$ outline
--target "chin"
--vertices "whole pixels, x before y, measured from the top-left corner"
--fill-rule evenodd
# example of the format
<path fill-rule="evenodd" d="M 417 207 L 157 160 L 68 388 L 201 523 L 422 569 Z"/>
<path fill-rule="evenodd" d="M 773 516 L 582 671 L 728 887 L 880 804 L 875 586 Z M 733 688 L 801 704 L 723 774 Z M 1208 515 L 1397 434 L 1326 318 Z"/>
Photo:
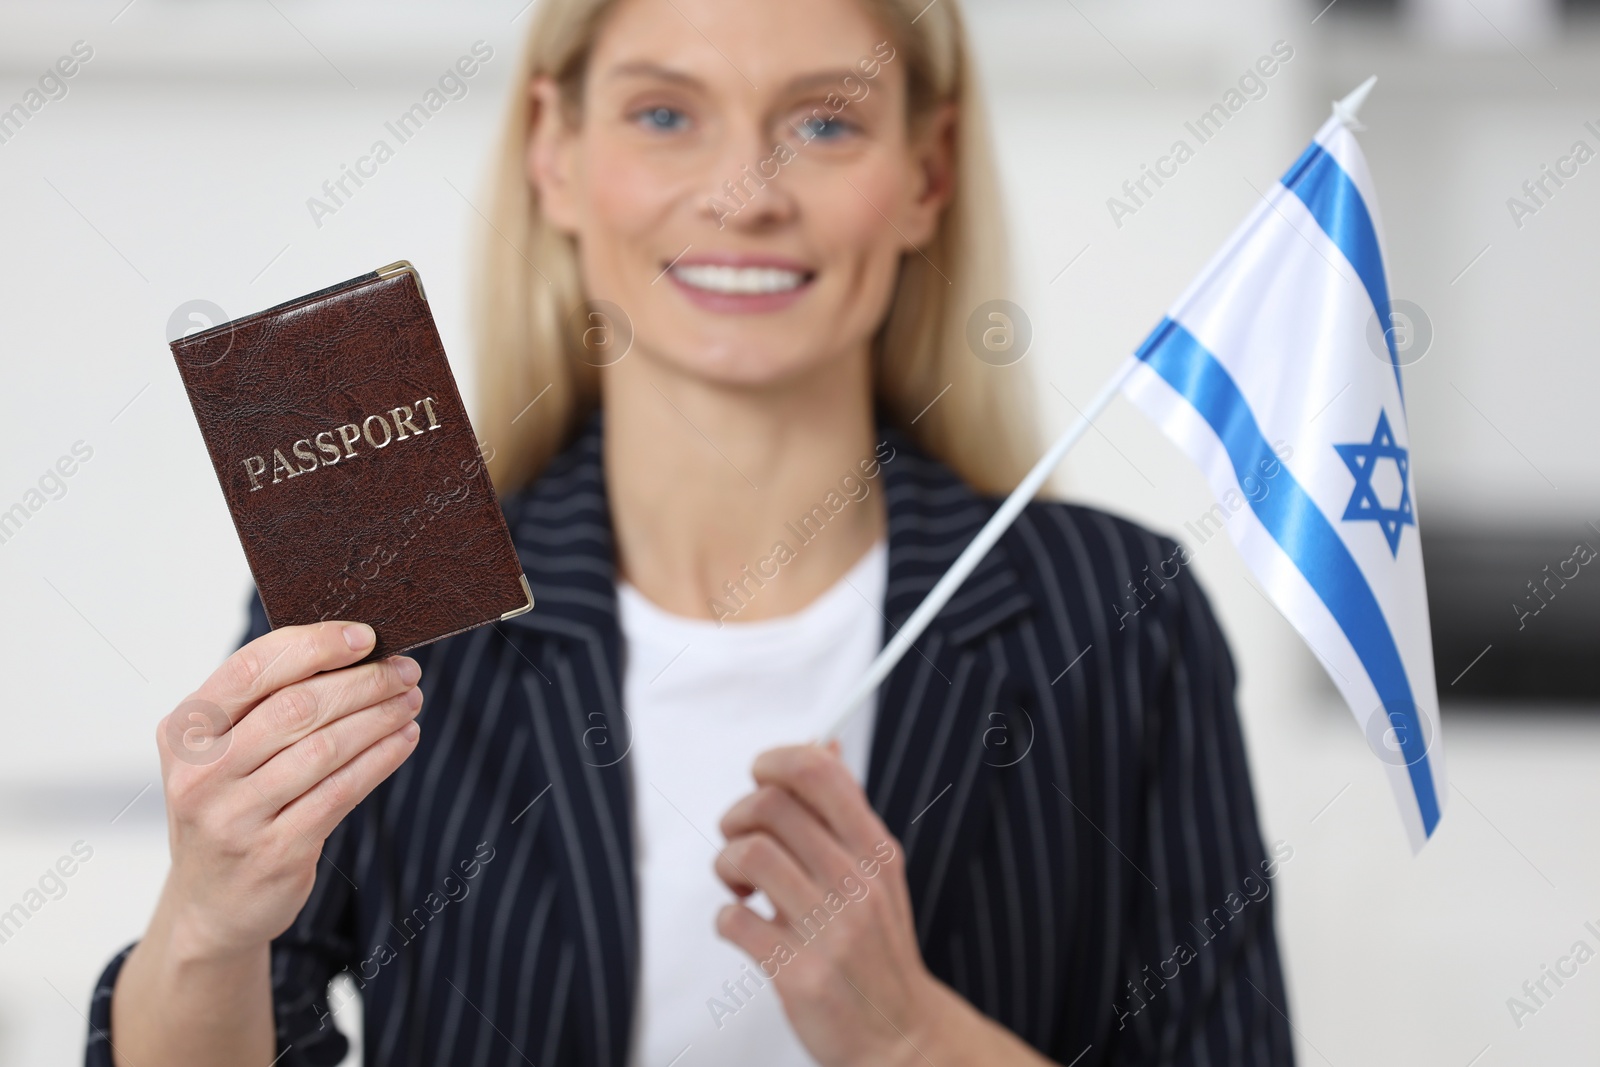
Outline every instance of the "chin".
<path fill-rule="evenodd" d="M 681 341 L 652 347 L 657 354 L 653 358 L 669 366 L 678 373 L 716 386 L 755 390 L 789 385 L 810 375 L 830 370 L 837 361 L 827 351 L 774 342 L 769 338 L 740 339 L 723 336 L 715 340 Z"/>

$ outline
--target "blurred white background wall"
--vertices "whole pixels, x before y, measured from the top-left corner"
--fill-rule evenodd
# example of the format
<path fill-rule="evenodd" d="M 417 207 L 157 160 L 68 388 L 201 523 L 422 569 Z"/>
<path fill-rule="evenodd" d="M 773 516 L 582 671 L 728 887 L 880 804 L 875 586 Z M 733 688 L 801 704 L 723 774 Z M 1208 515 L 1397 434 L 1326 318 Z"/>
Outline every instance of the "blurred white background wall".
<path fill-rule="evenodd" d="M 166 844 L 153 727 L 237 642 L 251 580 L 165 343 L 170 315 L 195 298 L 240 315 L 404 257 L 419 265 L 458 377 L 471 392 L 468 256 L 484 234 L 482 178 L 529 16 L 522 0 L 452 4 L 12 0 L 0 6 L 0 110 L 19 100 L 60 57 L 93 50 L 55 98 L 0 144 L 0 512 L 23 500 L 61 456 L 92 454 L 0 547 L 4 740 L 0 745 L 0 911 L 21 900 L 61 856 L 92 854 L 0 949 L 0 1065 L 56 1065 L 78 1060 L 91 982 L 109 954 L 140 934 L 166 871 Z M 1406 375 L 1420 522 L 1580 531 L 1600 517 L 1600 363 L 1594 351 L 1594 294 L 1600 275 L 1600 159 L 1586 164 L 1519 227 L 1505 202 L 1600 124 L 1600 36 L 1579 7 L 1521 0 L 1419 0 L 1392 10 L 1368 3 L 980 0 L 967 4 L 990 96 L 1015 245 L 1015 298 L 1033 320 L 1032 372 L 1044 428 L 1057 431 L 1149 329 L 1246 211 L 1299 153 L 1335 97 L 1377 72 L 1362 139 L 1382 199 L 1392 293 L 1419 306 L 1435 333 L 1431 349 Z M 1600 963 L 1584 967 L 1518 1027 L 1505 1003 L 1600 920 L 1600 709 L 1521 706 L 1445 711 L 1451 793 L 1442 829 L 1419 859 L 1410 857 L 1379 762 L 1302 643 L 1256 590 L 1224 537 L 1201 548 L 1198 566 L 1232 641 L 1265 835 L 1295 848 L 1275 886 L 1300 1063 L 1481 1065 L 1594 1063 L 1600 1040 Z M 1064 467 L 1057 490 L 1178 534 L 1213 504 L 1199 475 L 1131 407 L 1117 403 Z M 316 220 L 306 205 L 479 40 L 494 50 L 476 77 L 333 215 Z M 1280 40 L 1294 56 L 1152 199 L 1117 224 L 1106 205 L 1215 101 Z"/>

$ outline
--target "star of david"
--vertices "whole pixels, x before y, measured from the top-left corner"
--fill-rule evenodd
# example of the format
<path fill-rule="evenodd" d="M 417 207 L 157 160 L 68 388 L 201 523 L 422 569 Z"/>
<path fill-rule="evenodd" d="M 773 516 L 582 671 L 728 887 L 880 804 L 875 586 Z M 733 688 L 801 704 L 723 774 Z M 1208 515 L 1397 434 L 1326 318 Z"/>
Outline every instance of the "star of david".
<path fill-rule="evenodd" d="M 1381 410 L 1371 442 L 1333 445 L 1355 479 L 1354 491 L 1342 517 L 1344 521 L 1372 521 L 1378 523 L 1383 531 L 1393 555 L 1397 556 L 1404 526 L 1416 524 L 1409 492 L 1409 451 L 1397 445 L 1385 412 Z M 1371 481 L 1380 461 L 1386 459 L 1393 461 L 1397 468 L 1402 488 L 1398 504 L 1392 508 L 1384 506 Z"/>

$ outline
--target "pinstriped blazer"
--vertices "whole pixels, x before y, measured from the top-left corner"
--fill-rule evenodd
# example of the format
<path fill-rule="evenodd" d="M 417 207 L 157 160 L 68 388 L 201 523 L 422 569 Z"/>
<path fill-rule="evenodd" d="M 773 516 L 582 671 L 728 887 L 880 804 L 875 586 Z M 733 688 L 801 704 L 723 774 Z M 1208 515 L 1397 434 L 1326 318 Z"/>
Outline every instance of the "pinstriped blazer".
<path fill-rule="evenodd" d="M 1097 510 L 1034 502 L 881 687 L 866 784 L 870 801 L 903 846 L 919 942 L 928 967 L 982 1011 L 1061 1064 L 1281 1065 L 1293 1062 L 1268 876 L 1276 867 L 1260 840 L 1234 698 L 1233 663 L 1206 601 L 1174 543 Z M 389 1065 L 625 1065 L 634 1013 L 639 950 L 632 842 L 632 800 L 611 533 L 597 416 L 533 486 L 503 503 L 538 605 L 533 612 L 418 649 L 426 697 L 419 750 L 329 836 L 311 896 L 294 925 L 273 943 L 272 975 L 281 1065 L 336 1064 L 347 1049 L 330 1016 L 329 979 L 343 969 L 361 990 L 366 1063 Z M 881 469 L 889 525 L 886 633 L 902 622 L 996 507 L 887 428 L 894 455 Z M 126 949 L 106 967 L 93 1001 L 86 1063 L 109 1067 L 110 993 Z M 268 629 L 257 602 L 248 638 Z"/>

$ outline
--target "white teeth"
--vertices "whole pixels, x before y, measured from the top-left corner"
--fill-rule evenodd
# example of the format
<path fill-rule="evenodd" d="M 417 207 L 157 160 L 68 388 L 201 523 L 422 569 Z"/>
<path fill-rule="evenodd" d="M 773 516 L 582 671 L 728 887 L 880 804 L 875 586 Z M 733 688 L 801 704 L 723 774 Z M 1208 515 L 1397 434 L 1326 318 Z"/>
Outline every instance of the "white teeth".
<path fill-rule="evenodd" d="M 805 283 L 805 275 L 799 272 L 769 267 L 738 267 L 700 264 L 674 266 L 672 270 L 675 277 L 691 287 L 718 293 L 737 294 L 760 294 L 790 291 Z"/>

